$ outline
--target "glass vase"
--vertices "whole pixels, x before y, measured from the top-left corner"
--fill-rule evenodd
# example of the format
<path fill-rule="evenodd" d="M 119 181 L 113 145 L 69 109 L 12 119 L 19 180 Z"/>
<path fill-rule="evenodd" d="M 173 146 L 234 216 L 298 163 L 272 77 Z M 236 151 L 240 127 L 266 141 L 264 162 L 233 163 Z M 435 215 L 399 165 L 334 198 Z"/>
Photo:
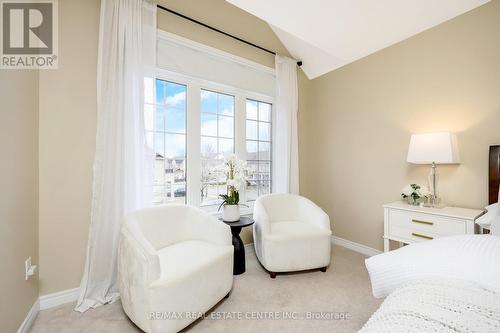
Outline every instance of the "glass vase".
<path fill-rule="evenodd" d="M 418 206 L 419 204 L 419 198 L 411 196 L 410 196 L 406 199 L 408 200 L 408 204 L 415 206 Z"/>

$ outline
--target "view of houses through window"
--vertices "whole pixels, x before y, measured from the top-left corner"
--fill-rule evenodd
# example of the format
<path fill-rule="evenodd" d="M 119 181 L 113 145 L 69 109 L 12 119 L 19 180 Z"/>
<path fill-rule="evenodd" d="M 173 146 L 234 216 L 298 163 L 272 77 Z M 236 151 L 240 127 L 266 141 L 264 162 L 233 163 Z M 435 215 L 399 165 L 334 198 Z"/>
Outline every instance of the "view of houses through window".
<path fill-rule="evenodd" d="M 156 92 L 156 98 L 155 105 L 146 105 L 146 126 L 148 141 L 154 149 L 155 156 L 154 175 L 153 202 L 157 204 L 171 202 L 186 203 L 186 131 L 187 121 L 186 94 L 186 86 L 179 84 L 162 80 L 156 80 L 155 88 Z"/>
<path fill-rule="evenodd" d="M 201 178 L 201 206 L 216 205 L 220 202 L 219 194 L 226 194 L 226 179 L 225 175 L 222 171 L 224 160 L 224 154 L 234 153 L 234 108 L 235 100 L 234 96 L 223 94 L 201 89 L 201 96 Z"/>
<path fill-rule="evenodd" d="M 248 99 L 246 101 L 246 136 L 247 162 L 248 166 L 251 171 L 250 178 L 247 185 L 247 201 L 254 201 L 259 195 L 268 194 L 271 192 L 271 139 L 272 109 L 271 104 Z"/>
<path fill-rule="evenodd" d="M 250 176 L 246 185 L 246 202 L 254 201 L 258 196 L 271 192 L 271 158 L 272 104 L 248 98 L 244 95 L 217 91 L 217 89 L 190 88 L 189 83 L 185 84 L 157 78 L 147 89 L 146 93 L 145 118 L 148 145 L 154 150 L 155 158 L 153 192 L 155 205 L 170 202 L 194 204 L 215 212 L 220 202 L 219 195 L 226 193 L 226 178 L 223 170 L 225 154 L 236 152 L 236 143 L 240 142 L 240 158 L 246 159 L 250 170 Z M 201 176 L 187 183 L 188 171 L 187 166 L 190 162 L 187 158 L 193 158 L 196 163 L 189 169 Z M 188 142 L 199 140 L 199 152 L 187 152 Z M 188 103 L 188 89 L 191 97 L 194 92 L 199 98 L 199 103 Z M 199 132 L 197 119 L 193 120 L 193 116 L 188 120 L 188 114 L 199 115 Z M 199 105 L 199 110 L 191 110 L 189 105 Z M 242 102 L 236 104 L 237 98 Z M 242 124 L 236 125 L 237 120 Z"/>

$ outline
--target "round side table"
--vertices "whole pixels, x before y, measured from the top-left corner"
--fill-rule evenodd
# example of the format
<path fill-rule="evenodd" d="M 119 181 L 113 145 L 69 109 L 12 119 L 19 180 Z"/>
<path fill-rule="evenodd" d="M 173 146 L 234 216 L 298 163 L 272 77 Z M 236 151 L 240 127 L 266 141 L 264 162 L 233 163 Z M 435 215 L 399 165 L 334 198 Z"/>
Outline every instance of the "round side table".
<path fill-rule="evenodd" d="M 254 222 L 253 218 L 247 217 L 240 217 L 240 220 L 235 222 L 227 222 L 220 219 L 223 222 L 230 226 L 232 235 L 232 241 L 234 248 L 234 252 L 233 275 L 239 275 L 245 272 L 246 267 L 245 260 L 245 252 L 244 245 L 239 235 L 243 227 L 251 226 Z"/>

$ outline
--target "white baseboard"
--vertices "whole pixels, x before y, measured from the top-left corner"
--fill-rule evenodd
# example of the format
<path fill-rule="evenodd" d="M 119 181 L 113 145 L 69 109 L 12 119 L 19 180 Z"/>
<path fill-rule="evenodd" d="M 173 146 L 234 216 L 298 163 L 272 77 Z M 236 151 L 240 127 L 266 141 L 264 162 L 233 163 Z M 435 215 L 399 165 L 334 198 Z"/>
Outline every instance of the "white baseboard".
<path fill-rule="evenodd" d="M 363 254 L 367 256 L 371 256 L 376 255 L 382 253 L 382 251 L 351 241 L 336 236 L 332 236 L 332 244 L 344 247 L 356 252 Z M 248 243 L 244 245 L 246 251 L 254 251 L 254 242 Z"/>
<path fill-rule="evenodd" d="M 31 327 L 37 316 L 40 309 L 40 305 L 39 300 L 37 298 L 35 302 L 28 313 L 26 317 L 20 326 L 17 332 L 18 333 L 27 333 L 30 331 Z"/>
<path fill-rule="evenodd" d="M 75 288 L 71 289 L 65 290 L 62 291 L 40 296 L 40 310 L 43 310 L 55 307 L 64 304 L 77 301 L 79 296 L 79 292 L 80 288 Z"/>
<path fill-rule="evenodd" d="M 40 295 L 39 301 L 36 302 L 27 318 L 28 319 L 35 308 L 36 304 L 35 318 L 39 310 L 49 309 L 60 305 L 77 301 L 79 296 L 79 288 L 74 288 L 41 296 Z M 375 249 L 367 246 L 334 236 L 332 236 L 332 243 L 360 253 L 368 256 L 372 256 L 381 253 L 381 251 Z M 245 250 L 250 251 L 254 251 L 253 243 L 245 244 Z"/>
<path fill-rule="evenodd" d="M 77 301 L 79 294 L 79 288 L 75 288 L 41 296 L 37 299 L 28 313 L 26 317 L 18 329 L 17 333 L 28 333 L 40 310 L 43 310 L 55 307 L 64 304 L 72 302 Z"/>
<path fill-rule="evenodd" d="M 334 245 L 338 245 L 349 249 L 367 256 L 371 256 L 376 255 L 382 253 L 382 251 L 373 248 L 354 242 L 335 236 L 332 236 L 332 242 Z"/>

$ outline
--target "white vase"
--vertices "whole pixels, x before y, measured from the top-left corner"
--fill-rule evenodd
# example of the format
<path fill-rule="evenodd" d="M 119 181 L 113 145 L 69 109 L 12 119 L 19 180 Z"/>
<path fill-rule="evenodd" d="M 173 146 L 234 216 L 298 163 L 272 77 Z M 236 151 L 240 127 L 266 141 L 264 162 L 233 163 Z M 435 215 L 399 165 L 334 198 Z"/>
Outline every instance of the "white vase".
<path fill-rule="evenodd" d="M 222 219 L 226 222 L 234 222 L 239 221 L 240 217 L 240 214 L 239 205 L 223 205 L 223 210 Z"/>

